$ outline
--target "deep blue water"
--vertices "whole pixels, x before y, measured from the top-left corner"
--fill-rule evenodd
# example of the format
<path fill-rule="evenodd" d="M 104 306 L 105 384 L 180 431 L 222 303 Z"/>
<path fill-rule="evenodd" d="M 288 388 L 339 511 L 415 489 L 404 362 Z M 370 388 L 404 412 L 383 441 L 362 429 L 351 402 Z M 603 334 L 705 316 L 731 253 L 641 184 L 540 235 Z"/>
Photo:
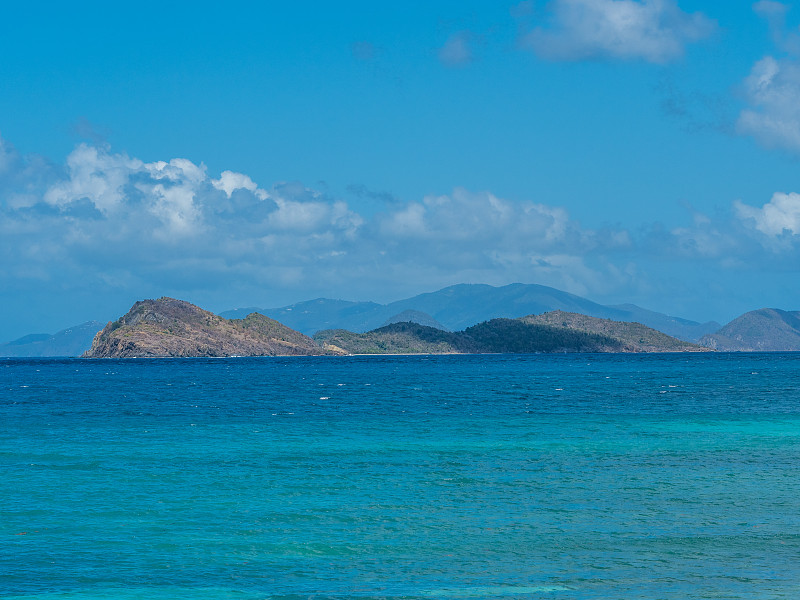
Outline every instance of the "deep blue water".
<path fill-rule="evenodd" d="M 36 600 L 163 599 L 525 598 L 579 599 L 800 598 L 800 354 L 681 354 L 677 355 L 547 355 L 139 360 L 0 360 L 0 597 Z"/>

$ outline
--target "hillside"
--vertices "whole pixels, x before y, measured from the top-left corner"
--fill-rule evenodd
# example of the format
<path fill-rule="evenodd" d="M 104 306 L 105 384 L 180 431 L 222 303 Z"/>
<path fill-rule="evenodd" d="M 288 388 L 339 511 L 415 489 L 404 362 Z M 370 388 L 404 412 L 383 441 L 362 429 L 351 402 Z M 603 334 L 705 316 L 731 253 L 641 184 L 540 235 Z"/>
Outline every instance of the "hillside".
<path fill-rule="evenodd" d="M 633 304 L 622 304 L 608 307 L 620 311 L 623 315 L 612 318 L 620 321 L 640 323 L 673 337 L 689 342 L 697 343 L 702 336 L 716 332 L 721 327 L 720 323 L 713 321 L 700 323 L 686 319 L 671 316 L 642 308 Z"/>
<path fill-rule="evenodd" d="M 314 335 L 314 341 L 331 351 L 340 351 L 352 354 L 444 354 L 461 352 L 459 343 L 460 337 L 459 333 L 454 333 L 412 322 L 404 322 L 391 324 L 365 333 L 356 333 L 341 329 L 321 331 Z"/>
<path fill-rule="evenodd" d="M 703 350 L 699 346 L 682 341 L 639 323 L 623 322 L 591 317 L 580 314 L 557 311 L 554 311 L 539 315 L 530 315 L 521 319 L 525 323 L 545 325 L 560 327 L 607 336 L 619 341 L 627 351 L 636 352 L 677 352 L 698 351 Z"/>
<path fill-rule="evenodd" d="M 701 344 L 719 351 L 800 351 L 800 311 L 787 311 L 771 308 L 765 308 L 746 313 L 738 317 L 723 327 L 716 333 L 704 336 L 700 341 Z"/>
<path fill-rule="evenodd" d="M 498 318 L 481 323 L 457 332 L 448 332 L 410 322 L 393 324 L 364 333 L 355 333 L 343 330 L 330 330 L 319 332 L 314 336 L 315 341 L 329 349 L 355 354 L 420 353 L 524 353 L 547 352 L 658 352 L 703 351 L 707 349 L 686 343 L 639 324 L 618 322 L 559 311 L 515 319 Z"/>
<path fill-rule="evenodd" d="M 116 321 L 109 323 L 95 337 L 89 350 L 83 356 L 87 358 L 168 357 L 270 356 L 279 355 L 309 355 L 326 353 L 309 338 L 263 315 L 251 314 L 243 319 L 227 320 L 187 302 L 170 298 L 163 297 L 156 300 L 145 300 L 136 302 L 128 313 Z"/>
<path fill-rule="evenodd" d="M 444 328 L 455 331 L 496 318 L 517 318 L 527 315 L 559 310 L 620 321 L 639 322 L 686 341 L 696 341 L 703 335 L 718 330 L 719 324 L 712 322 L 703 324 L 647 310 L 633 305 L 605 306 L 575 295 L 547 286 L 532 284 L 514 284 L 498 287 L 482 284 L 459 284 L 384 305 L 371 302 L 352 302 L 320 298 L 283 307 L 270 309 L 250 308 L 223 312 L 220 316 L 234 318 L 252 312 L 264 314 L 308 335 L 324 329 L 343 329 L 356 332 L 366 332 L 380 327 L 406 311 L 424 313 Z"/>

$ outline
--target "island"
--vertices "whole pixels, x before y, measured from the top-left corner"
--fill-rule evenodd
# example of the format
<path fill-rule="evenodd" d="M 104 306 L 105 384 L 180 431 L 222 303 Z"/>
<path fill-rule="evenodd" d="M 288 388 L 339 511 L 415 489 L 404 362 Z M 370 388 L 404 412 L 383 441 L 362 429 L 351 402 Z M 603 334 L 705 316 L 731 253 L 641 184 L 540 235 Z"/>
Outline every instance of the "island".
<path fill-rule="evenodd" d="M 105 326 L 95 337 L 90 348 L 82 357 L 89 358 L 276 356 L 291 356 L 365 354 L 422 354 L 600 352 L 703 352 L 709 349 L 677 339 L 638 323 L 621 322 L 560 311 L 556 311 L 514 319 L 497 318 L 454 332 L 410 321 L 392 323 L 365 333 L 355 333 L 340 329 L 317 332 L 313 339 L 261 314 L 252 313 L 241 319 L 226 319 L 185 301 L 167 297 L 138 301 L 125 315 Z"/>
<path fill-rule="evenodd" d="M 242 319 L 225 319 L 185 301 L 167 297 L 136 302 L 127 314 L 105 326 L 95 337 L 89 350 L 82 355 L 86 358 L 179 357 L 270 356 L 330 354 L 310 338 L 263 315 L 254 312 Z"/>

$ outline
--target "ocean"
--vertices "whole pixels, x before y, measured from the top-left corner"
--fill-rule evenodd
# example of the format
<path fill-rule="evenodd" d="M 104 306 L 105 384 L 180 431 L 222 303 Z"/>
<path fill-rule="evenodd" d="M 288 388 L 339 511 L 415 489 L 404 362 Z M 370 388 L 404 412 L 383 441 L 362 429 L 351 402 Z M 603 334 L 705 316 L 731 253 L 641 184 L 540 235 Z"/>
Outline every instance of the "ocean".
<path fill-rule="evenodd" d="M 543 599 L 800 599 L 800 354 L 702 354 L 610 354 L 328 357 L 118 360 L 0 359 L 0 598 L 19 600 L 178 599 Z"/>

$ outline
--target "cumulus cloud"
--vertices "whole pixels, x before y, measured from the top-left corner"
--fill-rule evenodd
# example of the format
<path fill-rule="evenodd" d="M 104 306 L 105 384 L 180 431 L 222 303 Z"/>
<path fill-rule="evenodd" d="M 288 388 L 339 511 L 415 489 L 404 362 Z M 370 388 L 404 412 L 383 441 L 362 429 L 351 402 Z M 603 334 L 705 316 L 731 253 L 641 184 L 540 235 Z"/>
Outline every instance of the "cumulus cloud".
<path fill-rule="evenodd" d="M 409 283 L 429 288 L 465 281 L 503 282 L 536 280 L 584 294 L 587 281 L 608 282 L 603 261 L 584 259 L 586 253 L 613 251 L 631 244 L 627 232 L 584 230 L 563 208 L 532 202 L 512 202 L 487 192 L 471 192 L 464 189 L 405 202 L 393 197 L 365 217 L 342 200 L 292 181 L 261 188 L 249 175 L 232 171 L 211 175 L 205 166 L 182 158 L 148 162 L 113 151 L 106 145 L 79 144 L 60 167 L 42 167 L 47 176 L 38 173 L 36 159 L 19 157 L 5 141 L 7 171 L 0 180 L 8 193 L 0 194 L 0 251 L 4 257 L 0 275 L 8 293 L 29 294 L 35 280 L 42 290 L 127 290 L 136 297 L 149 293 L 188 294 L 190 290 L 296 289 L 298 294 L 353 295 L 354 285 L 365 288 L 359 295 L 374 296 L 374 290 L 407 292 Z"/>
<path fill-rule="evenodd" d="M 616 226 L 585 228 L 563 208 L 536 201 L 512 201 L 487 191 L 477 192 L 461 188 L 408 201 L 392 198 L 367 214 L 360 214 L 344 201 L 296 182 L 280 182 L 264 188 L 246 174 L 229 171 L 211 175 L 205 165 L 182 159 L 148 162 L 113 151 L 106 145 L 79 144 L 61 166 L 17 153 L 8 142 L 1 143 L 7 166 L 0 176 L 0 296 L 7 303 L 30 301 L 62 305 L 67 298 L 125 298 L 120 309 L 137 298 L 167 294 L 198 301 L 212 297 L 225 308 L 241 305 L 280 305 L 273 295 L 291 301 L 317 296 L 388 300 L 461 282 L 480 282 L 500 285 L 516 281 L 536 282 L 595 298 L 644 285 L 649 263 L 693 264 L 700 259 L 728 269 L 771 261 L 794 265 L 800 243 L 800 196 L 796 194 L 777 194 L 761 208 L 736 203 L 727 217 L 696 215 L 692 224 L 668 230 L 655 224 L 633 232 Z"/>
<path fill-rule="evenodd" d="M 469 31 L 461 31 L 451 35 L 446 42 L 438 51 L 438 58 L 443 65 L 450 67 L 454 67 L 463 66 L 472 62 L 474 57 L 473 56 L 472 44 L 475 36 Z"/>
<path fill-rule="evenodd" d="M 267 194 L 264 190 L 260 190 L 253 180 L 247 175 L 226 170 L 222 172 L 219 179 L 210 181 L 214 187 L 225 192 L 230 199 L 234 191 L 242 189 L 253 193 L 261 199 L 267 199 Z"/>
<path fill-rule="evenodd" d="M 537 27 L 521 36 L 520 44 L 544 58 L 552 60 L 614 59 L 629 60 L 638 59 L 656 63 L 666 63 L 681 57 L 687 44 L 709 37 L 715 28 L 715 22 L 700 13 L 684 13 L 673 0 L 553 0 L 549 6 L 549 20 L 545 26 Z"/>
<path fill-rule="evenodd" d="M 741 219 L 747 221 L 758 231 L 768 236 L 775 237 L 790 235 L 800 235 L 800 193 L 775 193 L 770 201 L 759 208 L 750 206 L 739 201 L 735 203 L 736 212 Z"/>

